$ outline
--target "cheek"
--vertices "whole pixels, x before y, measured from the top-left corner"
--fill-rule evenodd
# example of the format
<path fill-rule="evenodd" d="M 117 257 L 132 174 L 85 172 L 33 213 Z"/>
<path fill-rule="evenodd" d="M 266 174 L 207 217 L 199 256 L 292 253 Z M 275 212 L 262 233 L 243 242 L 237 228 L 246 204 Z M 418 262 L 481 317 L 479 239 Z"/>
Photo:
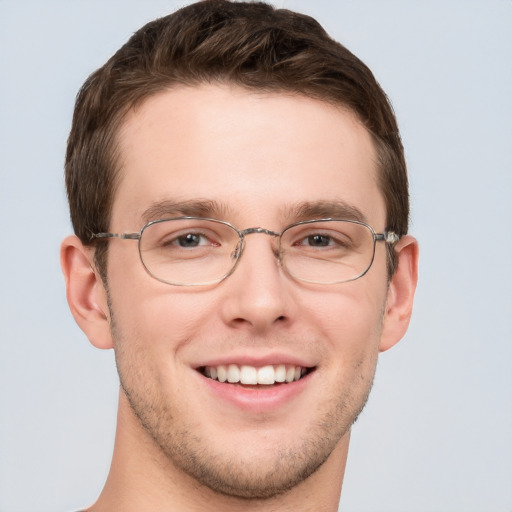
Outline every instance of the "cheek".
<path fill-rule="evenodd" d="M 308 325 L 314 325 L 320 332 L 321 337 L 327 341 L 329 351 L 334 354 L 333 363 L 354 366 L 360 366 L 367 359 L 374 359 L 378 351 L 386 297 L 387 285 L 376 286 L 369 278 L 367 283 L 361 280 L 343 284 L 336 290 L 331 290 L 314 300 L 311 296 L 307 302 L 308 307 L 303 308 L 309 318 Z M 361 286 L 365 284 L 372 286 Z"/>
<path fill-rule="evenodd" d="M 207 300 L 206 294 L 198 293 L 191 289 L 171 286 L 157 281 L 147 273 L 140 260 L 136 247 L 117 247 L 109 255 L 109 291 L 116 324 L 126 340 L 145 342 L 147 349 L 152 350 L 162 345 L 168 347 L 185 342 L 196 334 L 204 324 L 208 315 L 211 302 Z"/>
<path fill-rule="evenodd" d="M 200 297 L 193 297 L 187 293 L 174 292 L 168 285 L 163 285 L 164 289 L 160 292 L 158 282 L 155 289 L 147 293 L 142 292 L 135 294 L 122 294 L 112 297 L 113 309 L 116 315 L 116 323 L 121 322 L 123 334 L 133 340 L 139 340 L 144 343 L 149 350 L 154 351 L 176 352 L 183 345 L 201 336 L 211 308 L 211 303 Z"/>

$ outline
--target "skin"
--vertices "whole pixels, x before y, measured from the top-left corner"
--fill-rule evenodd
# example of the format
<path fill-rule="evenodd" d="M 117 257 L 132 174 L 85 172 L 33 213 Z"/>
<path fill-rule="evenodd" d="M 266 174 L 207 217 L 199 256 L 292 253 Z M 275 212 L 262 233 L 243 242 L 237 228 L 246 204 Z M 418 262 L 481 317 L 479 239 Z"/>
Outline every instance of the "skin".
<path fill-rule="evenodd" d="M 114 349 L 121 382 L 118 423 L 112 467 L 102 495 L 90 510 L 129 511 L 159 510 L 188 511 L 215 509 L 232 510 L 337 511 L 351 426 L 366 401 L 373 379 L 378 353 L 393 346 L 405 333 L 410 317 L 417 272 L 417 242 L 410 236 L 403 237 L 398 244 L 399 268 L 390 283 L 386 276 L 385 244 L 378 243 L 374 263 L 366 275 L 356 281 L 335 285 L 311 285 L 291 279 L 277 263 L 269 236 L 251 235 L 235 273 L 217 285 L 198 287 L 174 287 L 151 278 L 140 263 L 136 242 L 116 239 L 109 241 L 108 293 L 94 268 L 92 251 L 73 236 L 63 241 L 61 257 L 71 312 L 94 346 Z M 111 231 L 136 232 L 145 224 L 148 208 L 153 215 L 167 216 L 155 203 L 215 200 L 217 207 L 202 214 L 228 221 L 240 229 L 259 226 L 276 231 L 297 220 L 296 207 L 305 203 L 346 204 L 360 212 L 377 233 L 385 230 L 385 205 L 376 183 L 375 152 L 368 132 L 351 112 L 309 98 L 282 94 L 259 94 L 223 84 L 169 90 L 151 97 L 128 116 L 119 135 L 123 169 L 112 212 Z M 275 406 L 264 405 L 254 389 L 241 389 L 245 406 L 228 398 L 196 370 L 199 365 L 246 361 L 296 361 L 315 369 L 290 396 L 281 397 Z"/>

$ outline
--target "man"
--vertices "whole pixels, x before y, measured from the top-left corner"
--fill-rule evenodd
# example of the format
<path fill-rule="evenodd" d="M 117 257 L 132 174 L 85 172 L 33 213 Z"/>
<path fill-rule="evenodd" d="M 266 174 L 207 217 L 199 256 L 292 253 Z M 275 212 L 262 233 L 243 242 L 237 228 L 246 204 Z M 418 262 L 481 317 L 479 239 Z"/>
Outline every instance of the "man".
<path fill-rule="evenodd" d="M 108 480 L 92 511 L 227 510 L 334 511 L 338 507 L 351 427 L 368 398 L 379 352 L 389 349 L 404 335 L 409 321 L 417 275 L 417 242 L 407 234 L 409 208 L 406 169 L 396 121 L 388 101 L 367 67 L 308 17 L 259 3 L 234 3 L 216 0 L 196 3 L 143 27 L 101 68 L 89 77 L 78 96 L 66 158 L 66 183 L 75 234 L 62 242 L 61 259 L 71 312 L 94 346 L 114 349 L 121 384 L 115 447 Z"/>

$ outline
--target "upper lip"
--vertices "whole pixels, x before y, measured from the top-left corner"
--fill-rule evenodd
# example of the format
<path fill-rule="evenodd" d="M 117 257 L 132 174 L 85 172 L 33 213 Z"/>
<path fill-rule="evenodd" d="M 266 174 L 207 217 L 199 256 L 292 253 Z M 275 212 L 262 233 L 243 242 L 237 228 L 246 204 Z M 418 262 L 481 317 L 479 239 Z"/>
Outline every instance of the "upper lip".
<path fill-rule="evenodd" d="M 239 354 L 233 353 L 229 355 L 224 354 L 217 357 L 210 357 L 192 365 L 196 369 L 208 366 L 208 367 L 233 364 L 241 366 L 243 365 L 252 366 L 257 368 L 269 365 L 292 365 L 307 368 L 311 368 L 317 365 L 309 359 L 290 354 L 278 353 L 269 353 L 264 355 L 246 354 L 248 353 Z"/>

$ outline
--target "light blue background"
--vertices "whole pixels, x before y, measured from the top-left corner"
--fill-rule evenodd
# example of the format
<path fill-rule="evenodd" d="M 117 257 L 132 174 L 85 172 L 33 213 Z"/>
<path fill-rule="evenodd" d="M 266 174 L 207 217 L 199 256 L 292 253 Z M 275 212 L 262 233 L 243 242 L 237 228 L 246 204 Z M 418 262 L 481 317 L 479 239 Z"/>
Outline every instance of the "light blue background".
<path fill-rule="evenodd" d="M 389 1 L 280 0 L 274 4 L 310 13 L 371 67 L 391 99 L 399 119 L 410 170 L 413 221 L 411 231 L 421 242 L 421 274 L 415 312 L 408 335 L 397 347 L 381 356 L 374 390 L 368 406 L 354 428 L 341 505 L 343 512 L 511 512 L 512 506 L 512 2 L 507 0 Z M 63 159 L 75 94 L 87 75 L 100 65 L 144 22 L 169 12 L 183 2 L 110 0 L 38 1 L 0 0 L 0 214 L 1 224 L 0 375 L 0 512 L 69 511 L 91 503 L 99 493 L 108 471 L 113 440 L 118 383 L 111 353 L 92 349 L 68 312 L 58 260 L 59 241 L 70 231 L 62 177 Z"/>

